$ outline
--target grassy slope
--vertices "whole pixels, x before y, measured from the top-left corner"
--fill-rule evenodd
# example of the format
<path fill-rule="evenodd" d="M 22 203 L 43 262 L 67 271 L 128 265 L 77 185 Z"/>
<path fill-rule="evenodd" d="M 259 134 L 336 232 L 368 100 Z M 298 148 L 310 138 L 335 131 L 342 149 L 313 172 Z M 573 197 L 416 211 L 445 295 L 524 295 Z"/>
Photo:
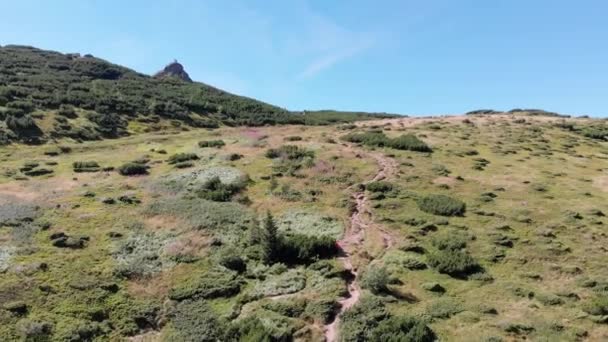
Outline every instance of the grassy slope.
<path fill-rule="evenodd" d="M 408 119 L 393 121 L 384 129 L 389 136 L 411 131 L 433 147 L 434 154 L 379 149 L 399 162 L 399 177 L 392 182 L 400 189 L 394 196 L 372 202 L 375 222 L 383 224 L 396 239 L 398 244 L 376 263 L 409 256 L 397 249 L 413 241 L 428 249 L 433 236 L 449 230 L 474 235 L 467 248 L 494 280 L 458 280 L 430 269 L 413 271 L 391 265 L 392 274 L 403 283 L 390 288 L 407 299 L 389 300 L 389 309 L 395 313 L 420 314 L 428 318 L 442 311 L 463 311 L 448 319 L 434 318 L 430 324 L 442 340 L 457 341 L 482 340 L 493 335 L 516 341 L 524 336 L 505 331 L 514 324 L 530 325 L 534 330 L 526 334 L 532 340 L 574 340 L 578 339 L 603 340 L 608 333 L 605 325 L 595 323 L 580 310 L 597 292 L 580 285 L 585 278 L 606 282 L 604 218 L 588 214 L 592 208 L 608 213 L 608 176 L 606 168 L 608 144 L 556 128 L 546 118 L 527 118 L 525 123 L 516 123 L 512 117 L 471 117 L 472 124 L 463 123 L 463 118 L 437 119 Z M 90 320 L 91 310 L 100 307 L 114 324 L 120 315 L 131 317 L 115 305 L 132 306 L 132 302 L 161 305 L 170 289 L 211 268 L 218 249 L 209 243 L 215 234 L 211 231 L 186 229 L 179 212 L 171 217 L 149 217 L 142 212 L 147 205 L 168 196 L 155 194 L 154 187 L 163 176 L 183 172 L 163 162 L 171 154 L 190 151 L 200 155 L 196 167 L 232 166 L 247 173 L 252 180 L 245 193 L 251 200 L 249 211 L 260 213 L 270 210 L 278 217 L 289 211 L 306 209 L 349 222 L 345 202 L 350 192 L 348 185 L 368 180 L 376 171 L 375 162 L 354 149 L 326 141 L 346 133 L 334 127 L 293 127 L 225 128 L 212 132 L 200 130 L 170 134 L 148 133 L 121 139 L 71 145 L 73 152 L 53 157 L 42 154 L 52 146 L 0 147 L 0 199 L 41 203 L 45 209 L 41 220 L 51 222 L 51 229 L 34 234 L 11 261 L 9 269 L 0 278 L 0 303 L 23 301 L 30 307 L 26 320 L 54 322 L 55 338 Z M 107 233 L 133 234 L 132 222 L 143 222 L 145 231 L 176 236 L 183 249 L 191 248 L 200 261 L 171 265 L 149 278 L 128 280 L 114 276 L 116 264 L 110 253 L 117 244 Z M 323 192 L 313 201 L 287 201 L 268 193 L 272 161 L 264 157 L 265 148 L 283 146 L 285 136 L 303 136 L 303 141 L 293 143 L 316 151 L 316 166 L 302 170 L 303 177 L 278 177 L 279 185 L 287 184 L 303 193 L 312 188 Z M 434 193 L 447 194 L 468 203 L 465 217 L 448 218 L 449 225 L 437 225 L 438 232 L 422 235 L 419 227 L 404 224 L 405 219 L 414 218 L 435 222 L 444 219 L 420 211 L 411 196 Z M 147 154 L 152 159 L 150 176 L 123 177 L 114 172 L 74 174 L 70 164 L 75 161 L 94 160 L 103 166 L 116 166 Z M 308 287 L 294 296 L 310 300 L 335 299 L 342 285 L 334 279 L 318 278 L 317 272 L 299 267 L 293 269 L 306 274 Z M 31 161 L 57 161 L 54 174 L 17 182 L 7 172 Z M 74 250 L 51 247 L 48 235 L 59 231 L 91 237 L 86 248 Z M 0 337 L 5 340 L 15 339 L 24 319 L 0 309 Z M 319 321 L 289 320 L 297 330 L 309 323 L 310 329 L 299 330 L 304 340 L 318 340 L 321 335 Z M 209 301 L 216 315 L 225 316 L 233 312 L 239 296 Z M 143 200 L 142 205 L 101 204 L 101 197 L 116 197 L 128 193 Z M 243 306 L 241 315 L 269 315 L 260 307 L 270 300 L 262 299 Z M 93 286 L 75 286 L 74 282 L 117 283 L 119 291 L 110 295 Z M 222 149 L 200 149 L 195 144 L 200 140 L 219 138 L 228 144 Z M 0 245 L 17 245 L 11 227 L 0 227 Z M 422 289 L 427 282 L 439 282 L 447 291 L 441 296 Z M 513 239 L 513 249 L 494 245 L 497 232 Z M 364 244 L 370 255 L 377 256 L 379 240 L 370 236 Z M 551 294 L 562 296 L 563 304 L 549 305 L 541 300 Z M 259 288 L 261 281 L 249 278 L 241 293 Z M 474 170 L 475 157 L 491 161 L 483 170 Z M 119 333 L 113 329 L 96 337 L 101 340 L 116 339 Z M 47 262 L 48 271 L 26 271 L 37 262 Z M 348 182 L 322 182 L 327 176 L 347 176 Z M 222 158 L 231 152 L 245 157 L 232 163 Z M 498 196 L 488 203 L 479 198 L 486 191 Z M 483 314 L 480 306 L 495 307 L 497 315 Z M 505 258 L 497 263 L 489 260 L 499 252 L 505 252 Z M 53 287 L 54 293 L 47 295 L 39 289 L 42 284 Z M 84 191 L 96 192 L 96 198 L 83 198 Z M 362 268 L 370 261 L 361 250 Z M 474 214 L 479 211 L 496 213 L 493 217 Z M 496 231 L 501 225 L 510 225 L 511 231 Z M 451 172 L 441 177 L 439 165 Z M 165 149 L 167 156 L 150 151 Z M 466 155 L 468 150 L 476 150 L 479 155 Z M 556 237 L 542 236 L 549 229 Z M 381 125 L 385 122 L 372 122 L 360 125 Z M 573 218 L 572 212 L 580 213 L 582 218 Z M 410 255 L 424 261 L 426 256 Z M 590 121 L 578 120 L 580 126 Z"/>

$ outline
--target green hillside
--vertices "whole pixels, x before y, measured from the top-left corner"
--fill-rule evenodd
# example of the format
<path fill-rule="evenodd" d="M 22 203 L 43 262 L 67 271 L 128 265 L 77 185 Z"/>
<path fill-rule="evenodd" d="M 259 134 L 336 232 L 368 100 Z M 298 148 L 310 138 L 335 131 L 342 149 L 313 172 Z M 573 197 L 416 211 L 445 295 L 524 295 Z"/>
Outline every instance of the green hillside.
<path fill-rule="evenodd" d="M 334 112 L 326 118 L 318 114 L 292 113 L 285 109 L 249 98 L 232 94 L 202 83 L 186 82 L 173 78 L 157 79 L 89 55 L 65 54 L 23 46 L 8 45 L 0 48 L 0 144 L 18 140 L 30 143 L 40 143 L 52 138 L 68 137 L 79 140 L 94 140 L 102 138 L 123 136 L 132 131 L 154 131 L 185 126 L 190 127 L 216 128 L 221 125 L 235 126 L 240 125 L 256 126 L 280 124 L 302 124 L 313 125 L 345 122 L 373 117 L 365 113 Z"/>

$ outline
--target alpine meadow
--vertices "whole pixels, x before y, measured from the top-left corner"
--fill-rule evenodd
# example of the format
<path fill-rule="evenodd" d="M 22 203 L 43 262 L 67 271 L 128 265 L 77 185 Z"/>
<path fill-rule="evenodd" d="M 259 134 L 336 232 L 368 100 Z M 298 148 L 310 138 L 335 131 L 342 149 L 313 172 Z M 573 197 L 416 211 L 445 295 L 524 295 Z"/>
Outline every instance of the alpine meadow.
<path fill-rule="evenodd" d="M 88 54 L 66 54 L 27 46 L 7 45 L 0 47 L 0 341 L 344 341 L 410 341 L 607 341 L 608 329 L 608 120 L 567 115 L 539 109 L 477 110 L 465 114 L 412 117 L 397 114 L 326 110 L 293 111 L 194 81 L 181 63 L 174 61 L 152 77 Z"/>

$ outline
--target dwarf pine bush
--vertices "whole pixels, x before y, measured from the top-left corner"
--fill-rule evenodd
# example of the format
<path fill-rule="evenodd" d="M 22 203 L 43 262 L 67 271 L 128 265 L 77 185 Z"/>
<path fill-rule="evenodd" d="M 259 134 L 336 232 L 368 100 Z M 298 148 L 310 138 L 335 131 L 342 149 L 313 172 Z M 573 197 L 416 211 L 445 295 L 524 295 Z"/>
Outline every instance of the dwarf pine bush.
<path fill-rule="evenodd" d="M 72 164 L 74 173 L 75 172 L 96 172 L 100 170 L 100 165 L 95 161 L 77 161 Z"/>
<path fill-rule="evenodd" d="M 420 209 L 425 212 L 437 215 L 446 216 L 461 216 L 465 213 L 466 209 L 466 204 L 463 202 L 445 195 L 427 195 L 417 200 L 417 203 Z"/>
<path fill-rule="evenodd" d="M 225 146 L 225 142 L 222 140 L 209 140 L 205 141 L 202 141 L 198 142 L 198 146 L 202 148 L 209 148 L 211 147 L 220 148 L 224 146 Z"/>
<path fill-rule="evenodd" d="M 148 166 L 144 164 L 140 163 L 133 162 L 129 162 L 122 165 L 118 168 L 119 173 L 124 176 L 137 175 L 144 175 L 148 173 Z"/>
<path fill-rule="evenodd" d="M 178 153 L 178 154 L 171 155 L 167 161 L 170 164 L 176 164 L 180 163 L 194 160 L 198 160 L 199 158 L 196 154 L 192 153 Z"/>

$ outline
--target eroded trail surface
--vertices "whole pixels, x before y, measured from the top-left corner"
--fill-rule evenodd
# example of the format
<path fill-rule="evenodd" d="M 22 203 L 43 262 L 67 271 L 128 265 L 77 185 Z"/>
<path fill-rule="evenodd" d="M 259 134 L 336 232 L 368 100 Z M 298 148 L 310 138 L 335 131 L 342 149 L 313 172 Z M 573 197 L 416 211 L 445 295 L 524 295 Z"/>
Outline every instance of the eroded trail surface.
<path fill-rule="evenodd" d="M 347 281 L 348 296 L 339 300 L 340 305 L 340 309 L 333 321 L 324 327 L 325 338 L 327 342 L 337 341 L 339 325 L 339 316 L 358 302 L 361 294 L 358 278 L 359 274 L 357 268 L 353 266 L 352 256 L 360 249 L 367 233 L 374 229 L 378 231 L 382 237 L 385 250 L 391 248 L 395 242 L 392 235 L 381 227 L 373 223 L 372 214 L 369 208 L 367 195 L 364 190 L 357 190 L 353 195 L 356 206 L 350 218 L 350 226 L 342 238 L 338 243 L 341 248 L 343 253 L 338 259 L 342 262 L 345 269 L 349 274 Z M 394 177 L 397 171 L 397 165 L 394 159 L 375 153 L 369 155 L 375 159 L 379 167 L 378 171 L 370 181 L 378 181 Z"/>

